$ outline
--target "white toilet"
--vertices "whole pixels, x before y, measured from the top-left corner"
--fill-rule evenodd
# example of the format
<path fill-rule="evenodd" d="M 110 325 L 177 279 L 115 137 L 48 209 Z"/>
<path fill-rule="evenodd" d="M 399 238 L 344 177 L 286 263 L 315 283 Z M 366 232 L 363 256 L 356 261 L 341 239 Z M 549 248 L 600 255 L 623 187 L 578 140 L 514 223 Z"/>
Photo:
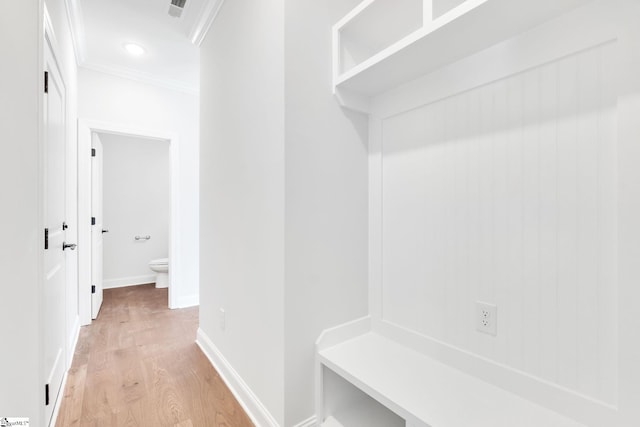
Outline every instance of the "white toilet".
<path fill-rule="evenodd" d="M 156 259 L 149 262 L 149 267 L 152 271 L 156 272 L 156 281 L 155 288 L 167 288 L 169 284 L 169 280 L 168 271 L 169 267 L 168 258 L 162 258 L 160 259 Z"/>

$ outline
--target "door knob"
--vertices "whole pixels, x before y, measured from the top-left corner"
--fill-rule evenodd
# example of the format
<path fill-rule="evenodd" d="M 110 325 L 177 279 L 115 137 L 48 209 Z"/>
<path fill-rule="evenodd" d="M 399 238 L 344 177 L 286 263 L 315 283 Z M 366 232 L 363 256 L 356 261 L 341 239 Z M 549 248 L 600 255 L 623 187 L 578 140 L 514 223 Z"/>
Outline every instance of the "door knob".
<path fill-rule="evenodd" d="M 77 246 L 76 244 L 68 244 L 65 242 L 63 242 L 63 251 L 67 249 L 75 250 Z"/>
<path fill-rule="evenodd" d="M 107 229 L 102 229 L 102 233 L 105 234 L 103 233 L 107 233 L 110 231 Z"/>

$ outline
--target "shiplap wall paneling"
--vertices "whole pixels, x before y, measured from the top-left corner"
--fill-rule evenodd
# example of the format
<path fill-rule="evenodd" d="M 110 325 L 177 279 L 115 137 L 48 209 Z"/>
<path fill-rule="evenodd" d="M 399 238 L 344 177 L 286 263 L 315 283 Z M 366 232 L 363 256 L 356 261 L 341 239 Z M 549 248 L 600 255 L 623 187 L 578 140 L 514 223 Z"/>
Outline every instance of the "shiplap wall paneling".
<path fill-rule="evenodd" d="M 615 176 L 615 95 L 607 64 L 611 61 L 612 45 L 608 43 L 382 120 L 382 314 L 383 320 L 607 403 L 616 403 L 616 367 Z M 478 300 L 498 305 L 498 335 L 494 337 L 475 331 L 475 304 Z"/>

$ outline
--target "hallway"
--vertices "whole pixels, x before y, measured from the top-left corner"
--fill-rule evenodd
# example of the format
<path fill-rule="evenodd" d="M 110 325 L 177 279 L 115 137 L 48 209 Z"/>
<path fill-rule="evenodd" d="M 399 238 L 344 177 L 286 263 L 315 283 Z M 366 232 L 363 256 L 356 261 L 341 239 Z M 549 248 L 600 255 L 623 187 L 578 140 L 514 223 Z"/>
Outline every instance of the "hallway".
<path fill-rule="evenodd" d="M 69 373 L 57 422 L 57 427 L 78 426 L 177 426 L 181 427 L 212 426 L 239 427 L 252 426 L 251 422 L 217 373 L 195 343 L 198 320 L 198 307 L 176 310 L 167 309 L 167 289 L 157 289 L 152 285 L 138 286 L 104 290 L 104 301 L 99 317 L 89 326 L 82 328 L 71 368 Z"/>

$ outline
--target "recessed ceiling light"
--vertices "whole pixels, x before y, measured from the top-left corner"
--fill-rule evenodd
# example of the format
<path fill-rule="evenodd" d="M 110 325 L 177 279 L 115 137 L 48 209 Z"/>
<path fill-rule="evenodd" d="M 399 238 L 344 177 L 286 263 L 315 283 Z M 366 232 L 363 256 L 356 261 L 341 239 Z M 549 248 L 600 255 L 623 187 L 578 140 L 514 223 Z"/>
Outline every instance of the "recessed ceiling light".
<path fill-rule="evenodd" d="M 141 46 L 137 44 L 133 43 L 125 43 L 124 47 L 129 53 L 135 56 L 139 56 L 145 53 L 145 49 Z"/>

